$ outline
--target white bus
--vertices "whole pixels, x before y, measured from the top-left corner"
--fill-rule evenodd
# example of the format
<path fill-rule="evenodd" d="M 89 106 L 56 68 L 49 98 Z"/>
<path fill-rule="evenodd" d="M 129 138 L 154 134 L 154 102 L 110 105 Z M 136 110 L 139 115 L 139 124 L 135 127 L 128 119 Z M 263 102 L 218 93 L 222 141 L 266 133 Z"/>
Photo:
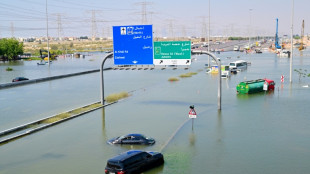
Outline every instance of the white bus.
<path fill-rule="evenodd" d="M 229 68 L 232 69 L 243 70 L 247 69 L 247 62 L 243 60 L 237 60 L 239 61 L 232 62 L 229 64 Z"/>

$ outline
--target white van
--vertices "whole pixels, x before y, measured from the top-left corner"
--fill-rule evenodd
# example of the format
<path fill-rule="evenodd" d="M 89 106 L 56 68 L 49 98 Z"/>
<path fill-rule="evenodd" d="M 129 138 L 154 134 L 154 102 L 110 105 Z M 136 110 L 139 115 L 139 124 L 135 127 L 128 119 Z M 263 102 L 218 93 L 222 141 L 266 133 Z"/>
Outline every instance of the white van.
<path fill-rule="evenodd" d="M 222 69 L 221 67 L 221 77 L 224 78 L 229 78 L 231 74 L 231 72 L 229 66 L 230 65 L 221 65 Z"/>
<path fill-rule="evenodd" d="M 239 51 L 240 47 L 237 45 L 235 45 L 233 49 L 235 51 Z"/>
<path fill-rule="evenodd" d="M 239 61 L 232 62 L 229 64 L 229 68 L 232 69 L 243 70 L 247 69 L 247 62 L 243 60 L 237 60 Z"/>

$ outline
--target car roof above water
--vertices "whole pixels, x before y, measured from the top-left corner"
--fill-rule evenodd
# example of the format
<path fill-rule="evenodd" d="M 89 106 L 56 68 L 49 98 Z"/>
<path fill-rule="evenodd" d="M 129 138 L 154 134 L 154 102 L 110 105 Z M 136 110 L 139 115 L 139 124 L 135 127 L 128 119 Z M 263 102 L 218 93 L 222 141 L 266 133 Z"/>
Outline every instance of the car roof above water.
<path fill-rule="evenodd" d="M 144 135 L 136 133 L 131 133 L 133 134 L 128 134 L 125 136 L 140 136 L 144 137 Z"/>
<path fill-rule="evenodd" d="M 138 150 L 132 150 L 125 152 L 120 154 L 120 155 L 114 157 L 108 160 L 108 162 L 118 162 L 116 163 L 124 161 L 138 154 L 143 153 L 144 153 L 144 151 Z"/>

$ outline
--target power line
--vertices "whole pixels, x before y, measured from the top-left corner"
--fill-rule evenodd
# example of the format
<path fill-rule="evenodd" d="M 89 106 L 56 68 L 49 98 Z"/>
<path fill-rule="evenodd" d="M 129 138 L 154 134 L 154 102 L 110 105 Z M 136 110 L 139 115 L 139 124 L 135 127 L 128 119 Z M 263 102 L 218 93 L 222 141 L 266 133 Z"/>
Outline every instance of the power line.
<path fill-rule="evenodd" d="M 202 23 L 201 21 L 202 25 L 201 36 L 202 38 L 206 38 L 207 36 L 207 28 L 206 17 L 204 16 L 200 17 L 202 18 Z"/>
<path fill-rule="evenodd" d="M 169 36 L 172 38 L 174 38 L 174 30 L 173 21 L 171 18 L 169 21 Z"/>
<path fill-rule="evenodd" d="M 60 39 L 63 32 L 62 23 L 61 18 L 61 14 L 59 13 L 55 14 L 57 15 L 57 19 L 58 33 L 58 38 Z"/>
<path fill-rule="evenodd" d="M 92 40 L 96 40 L 95 39 L 97 35 L 97 23 L 98 21 L 96 19 L 96 13 L 101 12 L 101 10 L 92 10 L 90 11 L 91 13 L 91 32 Z"/>
<path fill-rule="evenodd" d="M 141 5 L 141 14 L 140 12 L 141 16 L 141 24 L 144 25 L 148 23 L 147 17 L 148 13 L 151 13 L 147 11 L 147 5 L 151 5 L 154 3 L 150 2 L 147 2 L 145 1 L 143 2 L 134 3 L 137 5 Z"/>

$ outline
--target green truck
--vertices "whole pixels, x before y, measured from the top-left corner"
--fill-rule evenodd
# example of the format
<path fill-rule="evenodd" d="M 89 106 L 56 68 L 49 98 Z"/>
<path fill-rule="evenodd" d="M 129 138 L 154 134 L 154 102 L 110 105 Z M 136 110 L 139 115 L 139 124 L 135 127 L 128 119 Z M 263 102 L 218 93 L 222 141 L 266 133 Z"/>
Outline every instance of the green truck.
<path fill-rule="evenodd" d="M 237 88 L 237 93 L 240 94 L 249 94 L 256 93 L 264 91 L 264 86 L 265 82 L 269 87 L 269 85 L 266 81 L 266 79 L 257 79 L 259 80 L 254 80 L 241 82 L 237 85 L 236 90 Z M 274 86 L 274 83 L 273 84 Z"/>

